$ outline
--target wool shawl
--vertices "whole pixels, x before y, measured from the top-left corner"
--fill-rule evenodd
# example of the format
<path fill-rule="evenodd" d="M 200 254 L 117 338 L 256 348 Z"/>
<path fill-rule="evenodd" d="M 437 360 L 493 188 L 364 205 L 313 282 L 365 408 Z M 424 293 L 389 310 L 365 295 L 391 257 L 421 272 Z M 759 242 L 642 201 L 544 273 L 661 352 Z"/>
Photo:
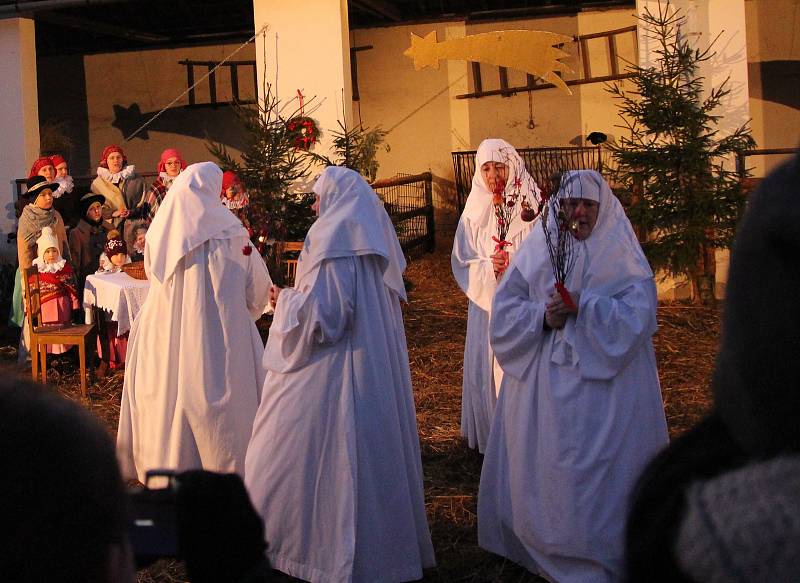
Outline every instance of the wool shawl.
<path fill-rule="evenodd" d="M 39 291 L 41 304 L 63 297 L 69 297 L 70 299 L 77 300 L 77 292 L 75 275 L 70 265 L 66 262 L 64 266 L 60 271 L 55 273 L 39 272 L 38 276 L 39 282 Z"/>
<path fill-rule="evenodd" d="M 37 239 L 41 236 L 41 232 L 44 227 L 53 225 L 56 221 L 56 212 L 54 208 L 46 209 L 42 209 L 31 203 L 24 207 L 21 215 L 19 219 L 18 233 L 18 237 L 22 238 L 29 245 L 34 245 Z"/>

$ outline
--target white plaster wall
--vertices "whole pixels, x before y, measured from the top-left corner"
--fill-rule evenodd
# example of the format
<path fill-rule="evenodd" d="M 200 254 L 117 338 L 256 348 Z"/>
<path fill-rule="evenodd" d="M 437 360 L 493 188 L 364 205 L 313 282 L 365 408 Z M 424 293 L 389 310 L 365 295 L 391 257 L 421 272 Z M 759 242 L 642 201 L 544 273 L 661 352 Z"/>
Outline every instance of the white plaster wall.
<path fill-rule="evenodd" d="M 625 131 L 619 127 L 621 120 L 616 104 L 607 90 L 607 83 L 593 83 L 574 87 L 580 97 L 581 109 L 581 128 L 583 137 L 594 131 L 604 132 L 613 141 Z M 636 25 L 635 11 L 632 7 L 612 10 L 601 10 L 578 13 L 578 35 L 587 35 Z M 623 73 L 628 67 L 627 63 L 636 64 L 638 48 L 636 43 L 637 37 L 632 32 L 615 36 L 619 72 Z M 591 57 L 591 71 L 593 75 L 611 74 L 610 56 L 605 39 L 591 39 L 588 52 Z M 620 81 L 626 89 L 631 87 L 630 81 Z"/>
<path fill-rule="evenodd" d="M 416 72 L 412 60 L 402 54 L 410 45 L 410 32 L 423 36 L 435 30 L 438 40 L 503 29 L 545 30 L 569 35 L 586 34 L 629 26 L 634 23 L 633 10 L 621 10 L 601 10 L 582 13 L 580 18 L 558 17 L 467 25 L 458 21 L 386 28 L 360 29 L 351 32 L 351 46 L 373 45 L 373 49 L 358 53 L 358 75 L 361 100 L 355 106 L 357 120 L 359 110 L 364 124 L 371 127 L 377 125 L 391 131 L 386 139 L 392 150 L 380 153 L 380 177 L 388 177 L 398 173 L 415 173 L 430 169 L 435 178 L 434 196 L 438 211 L 437 220 L 452 224 L 456 222 L 451 151 L 474 150 L 486 137 L 502 137 L 518 147 L 581 144 L 586 133 L 597 130 L 613 135 L 618 121 L 615 105 L 601 84 L 575 86 L 571 97 L 556 89 L 532 91 L 534 130 L 528 129 L 529 105 L 527 92 L 509 97 L 493 96 L 477 99 L 456 99 L 457 95 L 472 92 L 469 65 L 466 61 L 440 61 L 440 69 L 426 68 Z M 498 86 L 497 67 L 483 66 L 482 74 L 485 89 Z M 592 51 L 598 61 L 592 71 L 609 70 L 608 57 L 605 46 Z M 629 60 L 637 59 L 632 34 L 629 39 L 621 41 L 618 50 Z M 523 85 L 526 81 L 524 73 L 509 70 L 509 85 Z M 577 57 L 566 60 L 574 69 L 578 68 Z M 566 48 L 575 56 L 578 49 L 574 46 Z"/>
<path fill-rule="evenodd" d="M 374 49 L 358 52 L 358 74 L 360 101 L 355 105 L 356 119 L 369 127 L 380 126 L 387 131 L 386 142 L 390 147 L 390 152 L 379 151 L 379 178 L 387 178 L 399 173 L 411 174 L 431 171 L 435 178 L 435 197 L 440 208 L 455 209 L 455 194 L 452 183 L 453 170 L 450 149 L 469 149 L 470 113 L 463 102 L 459 103 L 453 96 L 466 89 L 466 64 L 441 61 L 439 69 L 428 68 L 415 72 L 411 59 L 402 54 L 410 45 L 411 32 L 421 36 L 435 30 L 439 39 L 444 39 L 448 33 L 454 35 L 462 34 L 458 23 L 440 23 L 428 25 L 402 26 L 389 28 L 357 30 L 351 32 L 353 46 L 372 45 Z"/>
<path fill-rule="evenodd" d="M 173 112 L 167 112 L 148 128 L 148 140 L 138 136 L 125 143 L 125 133 L 112 125 L 115 119 L 114 105 L 129 108 L 134 104 L 138 105 L 145 121 L 170 103 L 187 89 L 186 67 L 178 63 L 183 59 L 221 61 L 241 45 L 221 45 L 184 48 L 100 54 L 86 56 L 84 61 L 88 107 L 90 154 L 93 166 L 89 169 L 93 173 L 102 151 L 109 144 L 121 145 L 130 161 L 142 172 L 155 172 L 161 151 L 167 148 L 178 148 L 189 163 L 213 159 L 206 147 L 205 133 L 214 117 L 228 112 L 199 109 L 181 113 L 181 121 L 177 126 L 173 121 Z M 221 101 L 232 98 L 228 70 L 224 68 L 217 74 L 217 99 Z M 253 82 L 248 79 L 240 79 L 240 99 L 253 99 Z M 254 60 L 254 45 L 250 43 L 234 56 L 236 60 Z M 208 101 L 208 82 L 200 84 L 196 90 L 198 102 Z M 208 70 L 195 68 L 195 81 L 199 80 Z M 189 103 L 188 95 L 184 95 L 174 106 L 183 106 Z M 177 132 L 194 132 L 194 137 Z"/>
<path fill-rule="evenodd" d="M 713 49 L 715 53 L 711 59 L 700 64 L 698 75 L 705 78 L 705 94 L 718 87 L 727 79 L 730 93 L 722 102 L 718 112 L 723 115 L 718 124 L 719 136 L 729 135 L 736 128 L 750 121 L 750 108 L 748 74 L 748 41 L 746 31 L 745 0 L 671 0 L 671 8 L 680 10 L 687 20 L 682 33 L 688 36 L 692 44 L 702 50 L 719 36 Z M 659 273 L 658 284 L 659 297 L 667 299 L 681 299 L 685 294 L 685 282 L 681 279 L 662 278 Z M 718 251 L 716 255 L 716 296 L 723 297 L 728 274 L 729 251 Z M 656 43 L 647 39 L 640 31 L 640 62 L 647 64 L 656 63 L 658 56 L 653 52 L 657 47 Z M 641 15 L 647 7 L 652 13 L 658 14 L 659 0 L 637 0 L 637 10 Z M 731 158 L 725 161 L 729 168 L 734 168 L 735 160 Z"/>
<path fill-rule="evenodd" d="M 748 62 L 757 69 L 763 63 L 779 61 L 800 61 L 800 0 L 745 0 L 748 55 Z M 800 147 L 800 111 L 785 104 L 767 100 L 761 95 L 762 81 L 757 75 L 749 79 L 751 124 L 753 135 L 760 149 Z M 748 165 L 753 166 L 753 176 L 762 177 L 788 157 L 772 155 L 767 157 L 761 156 L 748 157 Z M 793 83 L 795 91 L 800 91 L 796 77 L 783 81 L 790 87 Z"/>
<path fill-rule="evenodd" d="M 16 218 L 14 208 L 16 197 L 14 179 L 27 177 L 31 165 L 39 153 L 39 135 L 36 66 L 35 33 L 33 20 L 25 19 L 0 19 L 0 77 L 3 81 L 0 85 L 0 128 L 2 128 L 0 158 L 0 256 L 7 261 L 14 261 L 16 254 L 16 244 L 7 242 L 7 235 L 16 231 Z"/>

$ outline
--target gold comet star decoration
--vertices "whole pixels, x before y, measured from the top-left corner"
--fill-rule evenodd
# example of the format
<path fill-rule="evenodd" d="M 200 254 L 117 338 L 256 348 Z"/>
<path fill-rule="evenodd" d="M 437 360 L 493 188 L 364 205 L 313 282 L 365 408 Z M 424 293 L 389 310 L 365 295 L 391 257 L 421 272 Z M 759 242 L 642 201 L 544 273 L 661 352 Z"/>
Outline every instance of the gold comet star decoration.
<path fill-rule="evenodd" d="M 403 53 L 414 60 L 415 69 L 419 70 L 427 66 L 439 67 L 439 60 L 445 59 L 481 62 L 516 69 L 539 77 L 562 89 L 567 94 L 572 95 L 571 91 L 556 71 L 571 72 L 570 68 L 559 60 L 571 55 L 555 46 L 573 41 L 572 37 L 545 31 L 517 30 L 484 33 L 437 42 L 436 30 L 423 37 L 411 33 L 411 46 Z"/>

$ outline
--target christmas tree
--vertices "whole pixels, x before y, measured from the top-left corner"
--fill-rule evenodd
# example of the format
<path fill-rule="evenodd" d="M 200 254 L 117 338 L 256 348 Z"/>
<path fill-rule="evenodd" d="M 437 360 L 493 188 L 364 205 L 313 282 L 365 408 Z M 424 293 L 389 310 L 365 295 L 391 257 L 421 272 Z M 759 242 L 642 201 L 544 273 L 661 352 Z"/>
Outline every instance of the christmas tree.
<path fill-rule="evenodd" d="M 698 75 L 700 64 L 714 57 L 713 42 L 706 49 L 693 48 L 682 31 L 687 19 L 667 2 L 659 5 L 657 15 L 647 8 L 640 18 L 649 38 L 656 43 L 657 64 L 649 67 L 631 66 L 633 89 L 628 91 L 621 82 L 607 88 L 619 102 L 620 114 L 628 134 L 611 146 L 616 166 L 611 172 L 619 194 L 631 203 L 627 213 L 638 232 L 647 234 L 642 246 L 653 267 L 673 276 L 686 276 L 691 281 L 695 302 L 714 303 L 715 249 L 730 247 L 738 219 L 743 209 L 744 199 L 740 178 L 729 162 L 737 152 L 753 148 L 755 144 L 746 123 L 725 137 L 720 137 L 717 127 L 721 105 L 731 91 L 727 80 L 704 95 L 704 78 Z"/>
<path fill-rule="evenodd" d="M 244 182 L 250 201 L 250 218 L 254 243 L 264 257 L 276 283 L 282 284 L 281 254 L 283 242 L 287 240 L 302 240 L 314 220 L 312 211 L 313 195 L 295 192 L 294 183 L 307 178 L 315 162 L 306 150 L 314 144 L 319 133 L 313 120 L 304 113 L 305 106 L 301 101 L 288 117 L 283 115 L 284 108 L 269 84 L 265 82 L 262 95 L 255 108 L 234 104 L 234 109 L 245 131 L 246 143 L 240 160 L 231 155 L 223 144 L 209 142 L 206 147 L 218 160 L 223 169 L 235 171 Z"/>
<path fill-rule="evenodd" d="M 377 153 L 384 141 L 387 132 L 379 127 L 371 129 L 359 125 L 349 129 L 342 122 L 338 121 L 339 129 L 331 131 L 332 139 L 333 158 L 315 153 L 311 154 L 316 161 L 324 166 L 343 166 L 359 172 L 370 182 L 375 182 L 379 165 L 377 161 Z M 389 151 L 389 145 L 383 145 L 384 150 Z"/>

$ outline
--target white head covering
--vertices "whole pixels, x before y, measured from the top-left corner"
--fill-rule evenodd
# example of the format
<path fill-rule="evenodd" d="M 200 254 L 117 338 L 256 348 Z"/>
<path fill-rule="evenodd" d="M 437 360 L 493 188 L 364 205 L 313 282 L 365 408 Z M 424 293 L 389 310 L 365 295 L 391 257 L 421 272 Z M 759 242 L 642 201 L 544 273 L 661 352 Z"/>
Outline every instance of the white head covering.
<path fill-rule="evenodd" d="M 567 285 L 570 290 L 570 280 L 578 293 L 590 289 L 604 295 L 611 295 L 621 290 L 634 281 L 653 277 L 652 271 L 629 221 L 620 203 L 603 177 L 595 170 L 578 170 L 564 172 L 558 192 L 549 200 L 548 227 L 552 232 L 557 230 L 556 219 L 557 203 L 566 198 L 582 198 L 598 202 L 598 219 L 590 235 L 582 242 L 574 241 L 574 248 L 577 258 Z M 530 238 L 532 243 L 524 245 L 529 248 L 536 246 L 539 251 L 526 253 L 528 266 L 541 280 L 540 289 L 549 296 L 553 290 L 554 278 L 543 230 L 537 228 Z M 529 263 L 536 256 L 536 268 Z"/>
<path fill-rule="evenodd" d="M 42 227 L 41 236 L 36 240 L 37 250 L 37 257 L 41 265 L 46 264 L 43 257 L 46 250 L 50 248 L 56 248 L 60 253 L 59 242 L 51 226 Z"/>
<path fill-rule="evenodd" d="M 171 276 L 181 258 L 210 239 L 225 239 L 248 235 L 242 224 L 219 200 L 222 178 L 222 172 L 216 164 L 209 162 L 192 164 L 179 174 L 170 189 L 170 195 L 163 200 L 147 234 L 144 257 L 146 273 L 162 282 Z"/>
<path fill-rule="evenodd" d="M 485 183 L 481 171 L 481 166 L 488 161 L 500 162 L 507 166 L 506 193 L 513 191 L 515 179 L 520 179 L 520 197 L 527 197 L 530 202 L 534 203 L 540 199 L 541 192 L 534 180 L 527 171 L 523 161 L 513 146 L 504 140 L 500 139 L 487 139 L 482 141 L 478 148 L 475 160 L 475 171 L 473 176 L 471 190 L 466 202 L 462 216 L 479 227 L 490 228 L 496 220 L 492 202 L 493 194 Z M 517 213 L 508 228 L 507 239 L 511 239 L 524 228 L 525 223 Z"/>
<path fill-rule="evenodd" d="M 653 273 L 620 203 L 602 176 L 594 170 L 567 171 L 562 178 L 559 190 L 550 201 L 549 228 L 556 229 L 554 205 L 557 199 L 570 198 L 584 198 L 599 202 L 597 221 L 589 237 L 575 245 L 576 262 L 565 284 L 569 292 L 592 293 L 604 296 L 611 296 L 640 281 L 653 278 Z M 541 301 L 546 301 L 554 292 L 555 280 L 543 228 L 535 228 L 522 244 L 512 264 L 527 278 L 531 295 Z M 563 345 L 554 349 L 554 361 L 566 364 L 572 359 L 573 364 L 578 356 L 575 351 L 574 334 L 574 319 L 569 319 L 556 344 L 568 344 L 573 349 L 571 358 Z M 655 332 L 655 316 L 652 325 Z"/>
<path fill-rule="evenodd" d="M 406 299 L 405 289 L 402 278 L 406 263 L 393 226 L 381 200 L 358 173 L 343 167 L 327 167 L 312 188 L 320 198 L 320 210 L 319 217 L 309 230 L 298 262 L 296 284 L 298 290 L 313 286 L 321 263 L 324 259 L 375 254 L 382 258 L 383 278 L 385 285 L 392 290 L 402 299 Z"/>

